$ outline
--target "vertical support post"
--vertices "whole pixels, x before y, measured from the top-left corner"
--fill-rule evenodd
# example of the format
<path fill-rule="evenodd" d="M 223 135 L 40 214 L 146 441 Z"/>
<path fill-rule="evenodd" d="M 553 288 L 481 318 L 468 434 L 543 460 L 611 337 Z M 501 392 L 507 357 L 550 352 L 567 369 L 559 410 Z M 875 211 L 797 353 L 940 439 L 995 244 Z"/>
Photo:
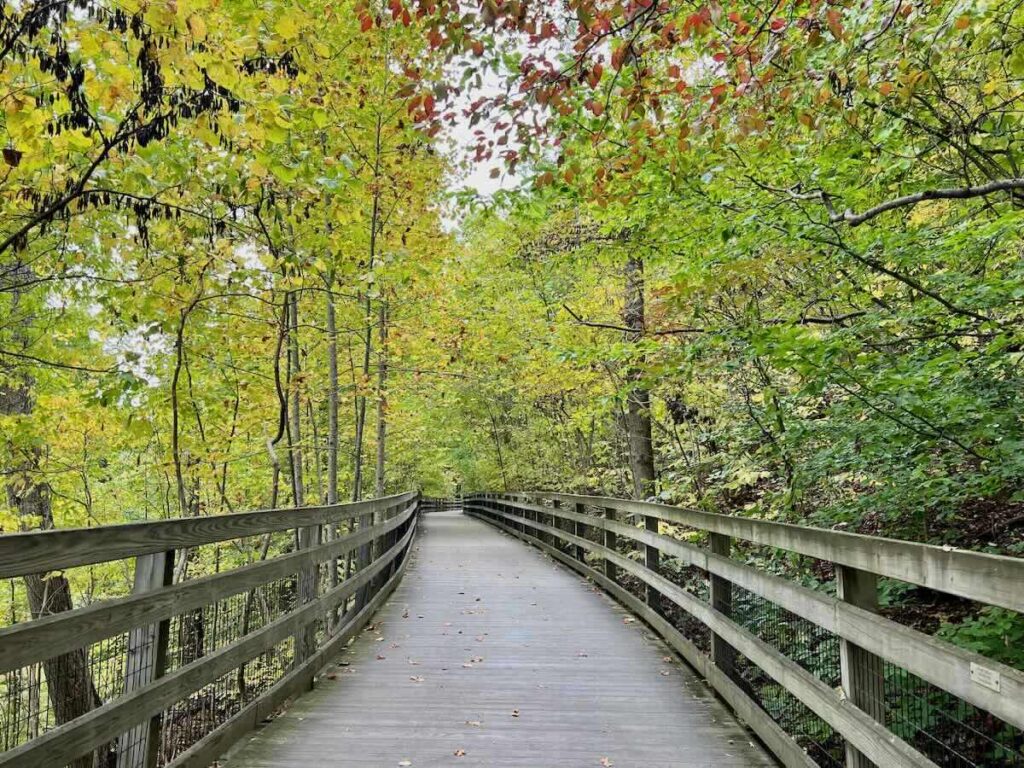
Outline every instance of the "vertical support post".
<path fill-rule="evenodd" d="M 169 632 L 169 619 L 158 623 L 133 629 L 129 632 L 125 676 L 125 694 L 141 688 L 162 676 L 166 667 L 166 662 Z M 160 735 L 161 716 L 157 715 L 147 719 L 120 736 L 117 745 L 116 768 L 154 768 L 157 764 Z M 136 557 L 133 594 L 138 594 L 156 591 L 171 585 L 173 579 L 175 551 L 162 552 Z"/>
<path fill-rule="evenodd" d="M 645 566 L 650 570 L 656 573 L 660 573 L 659 556 L 659 549 L 645 544 Z M 648 584 L 646 591 L 646 601 L 648 606 L 660 614 L 662 613 L 661 595 L 656 588 Z M 648 532 L 658 533 L 659 527 L 659 519 L 653 516 L 645 516 L 645 528 Z"/>
<path fill-rule="evenodd" d="M 578 537 L 585 537 L 586 525 L 577 521 L 573 521 L 573 533 Z M 577 560 L 582 563 L 585 563 L 585 548 L 578 545 L 575 548 L 575 555 Z M 576 503 L 573 508 L 576 514 L 581 516 L 585 514 L 585 509 L 583 503 Z"/>
<path fill-rule="evenodd" d="M 553 527 L 559 530 L 565 530 L 564 523 L 560 517 L 556 517 L 554 512 L 551 517 L 551 523 Z M 552 545 L 556 547 L 561 551 L 565 552 L 565 543 L 559 538 L 557 538 L 553 535 Z M 552 499 L 552 505 L 553 509 L 559 509 L 561 506 L 561 502 L 557 499 Z"/>
<path fill-rule="evenodd" d="M 881 658 L 846 640 L 840 639 L 840 652 L 841 682 L 846 699 L 881 723 L 885 722 L 883 663 Z M 836 570 L 838 598 L 850 604 L 874 612 L 878 608 L 877 576 L 869 572 L 836 564 Z M 874 768 L 874 764 L 847 742 L 846 749 L 846 767 L 851 768 Z"/>
<path fill-rule="evenodd" d="M 732 597 L 731 582 L 720 576 L 709 574 L 710 588 L 710 601 L 711 607 L 729 617 L 732 613 Z M 711 657 L 714 664 L 725 672 L 730 678 L 734 677 L 736 653 L 735 649 L 720 636 L 712 632 L 711 639 Z M 731 553 L 731 536 L 711 532 L 710 537 L 710 550 L 712 554 L 729 557 Z"/>
<path fill-rule="evenodd" d="M 315 565 L 310 565 L 302 568 L 298 575 L 298 601 L 300 607 L 316 599 L 319 585 L 319 567 Z M 294 665 L 298 666 L 310 657 L 315 649 L 316 618 L 314 618 L 295 635 Z M 314 525 L 297 528 L 297 545 L 299 550 L 311 549 L 319 543 L 320 525 Z M 312 675 L 308 685 L 312 687 Z"/>
<path fill-rule="evenodd" d="M 605 547 L 613 551 L 617 551 L 617 534 L 612 531 L 604 529 L 603 543 Z M 604 564 L 604 575 L 610 580 L 617 583 L 617 567 L 610 559 L 605 559 Z M 604 511 L 605 520 L 617 521 L 617 511 L 612 507 L 607 507 Z"/>

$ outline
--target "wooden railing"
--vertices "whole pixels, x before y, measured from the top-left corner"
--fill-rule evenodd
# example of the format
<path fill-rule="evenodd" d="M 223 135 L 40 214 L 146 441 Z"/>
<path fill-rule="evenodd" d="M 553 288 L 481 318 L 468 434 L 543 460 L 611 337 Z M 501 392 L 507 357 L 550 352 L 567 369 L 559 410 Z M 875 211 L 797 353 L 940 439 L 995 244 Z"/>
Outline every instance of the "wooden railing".
<path fill-rule="evenodd" d="M 878 580 L 883 577 L 1024 613 L 1024 559 L 603 497 L 531 493 L 510 495 L 482 494 L 465 498 L 465 511 L 533 544 L 588 577 L 650 625 L 705 678 L 785 766 L 1024 766 L 1024 672 L 888 619 L 878 613 Z M 808 587 L 791 577 L 812 567 L 820 574 L 834 574 L 834 589 Z"/>
<path fill-rule="evenodd" d="M 451 511 L 461 509 L 461 500 L 451 498 L 429 497 L 423 497 L 421 500 L 421 510 L 425 513 L 443 511 Z"/>
<path fill-rule="evenodd" d="M 419 513 L 419 495 L 409 493 L 349 504 L 0 536 L 0 578 L 9 579 L 12 602 L 20 589 L 70 583 L 54 573 L 117 560 L 135 571 L 130 594 L 0 628 L 0 736 L 5 740 L 0 766 L 64 766 L 108 768 L 150 768 L 156 765 L 205 766 L 290 697 L 310 688 L 316 675 L 373 614 L 404 573 Z M 216 562 L 214 572 L 189 579 L 187 570 Z M 223 563 L 230 559 L 240 564 L 225 571 Z"/>

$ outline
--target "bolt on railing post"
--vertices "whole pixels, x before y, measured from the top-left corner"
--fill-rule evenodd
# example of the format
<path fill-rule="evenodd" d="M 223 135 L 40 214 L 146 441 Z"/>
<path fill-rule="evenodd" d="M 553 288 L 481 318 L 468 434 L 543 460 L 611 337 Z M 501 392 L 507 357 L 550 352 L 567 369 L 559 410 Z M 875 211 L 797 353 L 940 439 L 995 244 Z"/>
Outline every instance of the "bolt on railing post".
<path fill-rule="evenodd" d="M 617 534 L 614 532 L 605 528 L 603 540 L 604 547 L 615 552 L 617 548 Z M 617 567 L 614 562 L 606 558 L 604 562 L 604 573 L 606 577 L 613 582 L 617 582 Z M 611 507 L 605 507 L 604 514 L 606 520 L 613 521 L 617 520 L 617 512 L 615 508 Z"/>
<path fill-rule="evenodd" d="M 732 584 L 726 579 L 713 573 L 709 575 L 710 589 L 710 601 L 712 608 L 727 616 L 732 616 Z M 730 677 L 734 677 L 736 653 L 735 649 L 720 636 L 712 632 L 711 639 L 711 657 L 714 664 L 725 672 Z M 710 550 L 713 554 L 729 557 L 731 552 L 731 536 L 711 532 L 710 537 Z"/>
<path fill-rule="evenodd" d="M 842 687 L 846 699 L 881 723 L 885 724 L 884 683 L 883 662 L 881 658 L 844 639 L 840 639 L 840 667 Z M 836 564 L 837 595 L 840 600 L 863 609 L 875 612 L 878 607 L 877 575 L 863 570 Z M 875 764 L 847 742 L 846 747 L 846 767 L 851 768 L 874 768 Z"/>
<path fill-rule="evenodd" d="M 573 521 L 573 532 L 576 537 L 584 537 L 586 526 L 578 521 Z M 575 555 L 577 560 L 582 563 L 585 563 L 585 547 L 578 545 L 575 548 Z M 581 503 L 574 504 L 574 510 L 576 514 L 581 516 L 585 514 L 585 506 Z"/>
<path fill-rule="evenodd" d="M 165 620 L 158 623 L 132 629 L 128 638 L 124 693 L 129 693 L 145 686 L 163 675 L 166 668 L 170 620 Z M 161 717 L 157 715 L 149 718 L 121 736 L 118 741 L 116 767 L 121 768 L 154 768 L 157 764 L 160 735 Z M 155 591 L 171 585 L 173 580 L 175 550 L 137 556 L 135 564 L 133 595 Z"/>
<path fill-rule="evenodd" d="M 660 573 L 659 551 L 656 547 L 645 545 L 645 566 L 655 573 Z M 658 613 L 662 613 L 661 593 L 652 585 L 648 584 L 646 590 L 646 601 L 649 606 Z M 659 519 L 654 516 L 645 516 L 645 529 L 650 532 L 658 533 L 659 527 Z"/>

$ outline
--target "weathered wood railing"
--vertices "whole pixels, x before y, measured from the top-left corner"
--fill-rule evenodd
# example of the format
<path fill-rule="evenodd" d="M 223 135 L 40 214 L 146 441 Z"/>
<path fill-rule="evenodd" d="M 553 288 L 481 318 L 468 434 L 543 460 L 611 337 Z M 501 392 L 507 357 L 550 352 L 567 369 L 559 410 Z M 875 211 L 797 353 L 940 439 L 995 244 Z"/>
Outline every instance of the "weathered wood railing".
<path fill-rule="evenodd" d="M 441 511 L 451 511 L 461 508 L 461 501 L 458 499 L 433 497 L 423 497 L 421 500 L 421 510 L 425 513 Z"/>
<path fill-rule="evenodd" d="M 879 576 L 1024 613 L 1024 559 L 603 497 L 528 493 L 513 495 L 482 494 L 465 498 L 465 510 L 536 546 L 591 579 L 645 621 L 710 682 L 712 686 L 786 766 L 832 765 L 865 766 L 1024 766 L 1024 672 L 903 625 L 877 613 Z M 824 572 L 835 572 L 835 594 L 803 585 L 784 575 L 797 554 Z M 777 563 L 776 573 L 742 562 Z M 811 733 L 807 721 L 819 722 L 823 728 Z M 908 699 L 921 709 L 908 712 Z"/>
<path fill-rule="evenodd" d="M 0 536 L 0 579 L 10 579 L 12 597 L 27 574 L 26 586 L 69 582 L 49 580 L 44 575 L 117 560 L 134 569 L 134 588 L 126 595 L 0 628 L 0 729 L 4 742 L 0 766 L 74 766 L 78 768 L 149 768 L 156 765 L 205 766 L 290 697 L 310 687 L 316 675 L 373 614 L 402 576 L 416 529 L 419 495 L 406 494 L 349 504 Z M 187 571 L 213 561 L 216 572 L 188 579 Z M 239 566 L 223 570 L 228 551 Z"/>

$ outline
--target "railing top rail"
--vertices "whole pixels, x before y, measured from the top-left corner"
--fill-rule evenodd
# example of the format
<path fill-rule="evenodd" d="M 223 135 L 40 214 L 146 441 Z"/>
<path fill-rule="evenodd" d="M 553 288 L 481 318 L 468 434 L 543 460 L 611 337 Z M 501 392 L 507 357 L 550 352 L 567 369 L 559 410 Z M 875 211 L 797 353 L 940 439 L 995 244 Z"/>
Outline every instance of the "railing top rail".
<path fill-rule="evenodd" d="M 365 501 L 291 509 L 275 509 L 202 517 L 139 522 L 84 528 L 51 530 L 0 535 L 0 578 L 11 578 L 23 575 L 134 557 L 164 551 L 329 522 L 351 519 L 402 504 L 417 497 L 417 492 L 409 492 Z"/>
<path fill-rule="evenodd" d="M 1024 559 L 954 548 L 759 519 L 733 516 L 647 502 L 595 496 L 540 492 L 518 492 L 505 495 L 536 499 L 551 499 L 565 503 L 610 508 L 635 516 L 651 516 L 666 521 L 732 537 L 867 571 L 962 597 L 1024 613 Z"/>

